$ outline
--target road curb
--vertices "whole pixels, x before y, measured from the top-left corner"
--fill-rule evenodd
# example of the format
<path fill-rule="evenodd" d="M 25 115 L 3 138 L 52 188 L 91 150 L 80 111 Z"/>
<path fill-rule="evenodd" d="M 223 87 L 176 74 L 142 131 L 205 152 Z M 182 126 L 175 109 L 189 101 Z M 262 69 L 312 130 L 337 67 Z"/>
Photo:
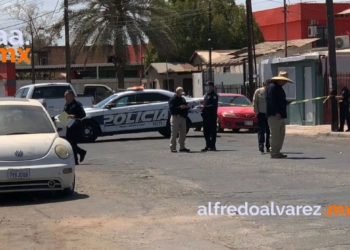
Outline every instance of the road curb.
<path fill-rule="evenodd" d="M 350 138 L 350 133 L 332 132 L 320 132 L 316 134 L 315 133 L 311 134 L 304 133 L 300 132 L 286 132 L 287 135 L 300 136 L 302 136 L 310 138 L 323 138 L 327 137 L 334 138 L 342 138 L 347 139 L 345 138 Z"/>
<path fill-rule="evenodd" d="M 331 137 L 346 138 L 350 138 L 350 133 L 342 132 L 321 132 L 317 134 L 318 136 Z"/>

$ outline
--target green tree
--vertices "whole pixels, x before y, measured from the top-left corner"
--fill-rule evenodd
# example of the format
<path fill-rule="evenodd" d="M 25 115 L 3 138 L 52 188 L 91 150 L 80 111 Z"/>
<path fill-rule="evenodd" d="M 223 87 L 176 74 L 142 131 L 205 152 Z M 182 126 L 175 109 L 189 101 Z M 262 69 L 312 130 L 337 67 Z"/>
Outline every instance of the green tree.
<path fill-rule="evenodd" d="M 150 41 L 160 54 L 165 51 L 173 49 L 173 42 L 170 36 L 171 32 L 170 28 L 161 19 L 156 17 L 171 15 L 172 11 L 167 2 L 163 0 L 71 0 L 70 5 L 72 10 L 70 14 L 70 24 L 72 40 L 72 47 L 71 51 L 75 53 L 72 57 L 81 52 L 86 45 L 91 45 L 88 52 L 88 57 L 93 57 L 99 54 L 105 54 L 108 47 L 113 45 L 114 57 L 114 62 L 116 66 L 118 84 L 117 88 L 124 89 L 124 70 L 129 57 L 128 51 L 125 47 L 129 44 L 133 45 L 136 53 L 139 53 L 138 45 L 145 44 Z M 59 25 L 64 26 L 62 20 Z M 82 5 L 81 9 L 75 9 Z"/>
<path fill-rule="evenodd" d="M 169 26 L 174 30 L 173 37 L 177 49 L 172 53 L 168 53 L 167 57 L 177 61 L 187 61 L 195 50 L 208 50 L 208 8 L 209 4 L 208 0 L 172 0 L 168 3 L 178 15 L 169 19 Z M 213 50 L 235 49 L 239 49 L 247 46 L 247 30 L 245 8 L 243 5 L 236 5 L 234 0 L 212 0 L 212 24 L 211 41 Z M 254 33 L 255 43 L 263 42 L 263 36 L 258 26 L 254 20 Z M 160 59 L 164 61 L 164 56 L 160 54 Z"/>
<path fill-rule="evenodd" d="M 144 62 L 146 70 L 150 65 L 150 64 L 158 61 L 159 59 L 158 53 L 154 47 L 153 47 L 151 43 L 148 43 L 146 48 L 146 52 L 144 56 L 145 56 L 145 60 Z"/>

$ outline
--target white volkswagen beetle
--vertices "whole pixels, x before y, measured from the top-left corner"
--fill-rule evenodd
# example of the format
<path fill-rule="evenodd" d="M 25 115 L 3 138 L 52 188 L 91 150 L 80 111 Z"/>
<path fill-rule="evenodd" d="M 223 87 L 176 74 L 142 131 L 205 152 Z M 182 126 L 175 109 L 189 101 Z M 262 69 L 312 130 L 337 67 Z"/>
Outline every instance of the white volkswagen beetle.
<path fill-rule="evenodd" d="M 75 163 L 72 149 L 69 143 L 65 140 L 59 137 L 53 122 L 45 109 L 39 101 L 28 99 L 18 99 L 0 98 L 0 193 L 42 191 L 60 191 L 64 195 L 70 195 L 74 193 L 75 185 Z"/>

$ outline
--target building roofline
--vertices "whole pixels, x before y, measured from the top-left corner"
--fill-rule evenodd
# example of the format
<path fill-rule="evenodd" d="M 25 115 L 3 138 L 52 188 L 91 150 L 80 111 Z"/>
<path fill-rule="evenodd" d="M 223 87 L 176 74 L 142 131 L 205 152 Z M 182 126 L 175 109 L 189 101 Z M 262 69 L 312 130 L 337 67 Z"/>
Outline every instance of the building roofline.
<path fill-rule="evenodd" d="M 72 63 L 71 68 L 83 68 L 102 67 L 114 67 L 116 66 L 112 63 L 96 63 L 94 64 L 73 64 Z M 62 65 L 37 65 L 36 64 L 35 69 L 62 69 L 66 68 L 66 65 L 64 64 L 60 64 Z M 24 70 L 31 69 L 31 65 L 16 65 L 16 70 Z M 128 63 L 125 65 L 130 66 L 139 66 L 144 64 L 140 62 L 141 63 L 136 62 L 138 63 Z"/>

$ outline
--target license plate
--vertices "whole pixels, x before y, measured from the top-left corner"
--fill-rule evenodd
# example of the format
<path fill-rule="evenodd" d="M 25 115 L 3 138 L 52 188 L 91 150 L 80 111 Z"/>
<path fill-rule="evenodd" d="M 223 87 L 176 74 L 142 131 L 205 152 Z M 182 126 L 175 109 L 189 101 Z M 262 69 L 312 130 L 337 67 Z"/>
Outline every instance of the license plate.
<path fill-rule="evenodd" d="M 252 126 L 253 125 L 253 121 L 246 121 L 243 123 L 247 126 Z"/>
<path fill-rule="evenodd" d="M 9 169 L 8 172 L 8 179 L 26 179 L 30 178 L 30 169 L 25 169 L 17 170 Z"/>

